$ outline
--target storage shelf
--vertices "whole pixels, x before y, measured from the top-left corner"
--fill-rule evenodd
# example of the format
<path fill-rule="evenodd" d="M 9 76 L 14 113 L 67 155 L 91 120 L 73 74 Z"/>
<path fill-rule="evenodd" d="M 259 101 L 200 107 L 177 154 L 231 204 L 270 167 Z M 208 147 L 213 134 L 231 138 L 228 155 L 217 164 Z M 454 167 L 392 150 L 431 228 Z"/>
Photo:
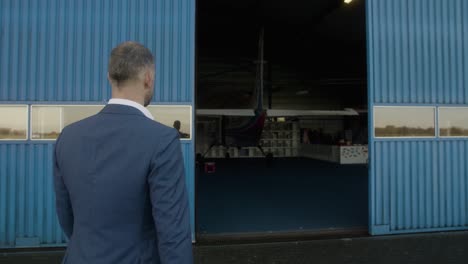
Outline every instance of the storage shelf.
<path fill-rule="evenodd" d="M 262 136 L 260 140 L 260 145 L 265 153 L 272 153 L 274 157 L 295 157 L 299 155 L 300 135 L 297 122 L 282 123 L 266 124 L 263 130 Z M 233 148 L 219 147 L 220 148 L 214 147 L 207 155 L 207 157 L 215 158 L 218 157 L 224 157 L 226 153 L 229 153 L 231 158 L 254 158 L 262 157 L 265 155 L 256 147 L 245 147 L 237 149 Z"/>
<path fill-rule="evenodd" d="M 291 133 L 295 131 L 293 130 L 285 130 L 287 129 L 281 130 L 274 130 L 264 129 L 264 134 L 265 132 L 269 133 L 267 132 L 276 133 Z"/>
<path fill-rule="evenodd" d="M 264 138 L 260 140 L 263 141 L 294 141 L 294 139 L 268 139 L 270 138 L 266 139 Z"/>
<path fill-rule="evenodd" d="M 262 146 L 262 149 L 266 150 L 269 149 L 299 149 L 299 147 L 270 147 Z"/>

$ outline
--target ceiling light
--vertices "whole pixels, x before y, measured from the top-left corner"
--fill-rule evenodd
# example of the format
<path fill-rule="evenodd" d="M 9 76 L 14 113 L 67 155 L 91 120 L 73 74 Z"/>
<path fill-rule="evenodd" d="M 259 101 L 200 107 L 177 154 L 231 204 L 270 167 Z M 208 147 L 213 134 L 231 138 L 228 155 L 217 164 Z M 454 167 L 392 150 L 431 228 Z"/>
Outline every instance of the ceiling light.
<path fill-rule="evenodd" d="M 298 91 L 294 94 L 299 95 L 305 95 L 309 94 L 309 91 L 307 90 L 302 90 Z"/>
<path fill-rule="evenodd" d="M 344 0 L 344 3 L 349 4 L 353 1 L 351 0 Z"/>

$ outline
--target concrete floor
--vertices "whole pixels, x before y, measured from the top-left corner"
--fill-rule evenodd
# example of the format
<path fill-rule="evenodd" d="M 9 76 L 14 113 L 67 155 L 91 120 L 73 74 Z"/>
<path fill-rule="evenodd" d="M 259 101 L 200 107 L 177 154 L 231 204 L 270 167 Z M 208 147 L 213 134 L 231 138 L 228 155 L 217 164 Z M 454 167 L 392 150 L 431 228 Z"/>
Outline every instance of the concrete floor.
<path fill-rule="evenodd" d="M 308 230 L 363 228 L 368 228 L 368 169 L 366 165 L 339 165 L 334 163 L 302 158 L 275 158 L 270 166 L 266 166 L 265 159 L 214 159 L 216 166 L 216 173 L 209 174 L 198 171 L 196 177 L 196 229 L 198 234 L 208 235 L 228 233 L 275 232 L 290 232 Z"/>
<path fill-rule="evenodd" d="M 195 263 L 199 264 L 264 263 L 286 264 L 319 263 L 336 264 L 340 263 L 379 264 L 411 263 L 416 264 L 423 263 L 440 264 L 468 264 L 468 232 L 447 232 L 443 233 L 437 233 L 372 237 L 334 239 L 305 241 L 258 243 L 222 245 L 194 245 Z M 5 264 L 13 263 L 18 264 L 49 264 L 60 263 L 64 251 L 59 249 L 43 249 L 39 251 L 0 251 L 0 263 Z"/>

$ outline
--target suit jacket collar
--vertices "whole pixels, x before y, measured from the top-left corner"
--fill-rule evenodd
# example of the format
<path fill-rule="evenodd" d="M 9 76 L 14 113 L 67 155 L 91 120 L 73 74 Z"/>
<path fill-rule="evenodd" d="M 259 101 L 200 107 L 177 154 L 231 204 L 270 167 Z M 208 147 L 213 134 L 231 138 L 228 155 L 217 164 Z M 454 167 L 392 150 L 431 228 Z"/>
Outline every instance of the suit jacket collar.
<path fill-rule="evenodd" d="M 115 104 L 107 104 L 100 112 L 100 113 L 109 114 L 117 114 L 130 115 L 134 115 L 143 116 L 143 117 L 147 118 L 141 111 L 133 107 L 125 105 Z"/>
<path fill-rule="evenodd" d="M 154 118 L 149 110 L 142 105 L 134 101 L 126 99 L 120 98 L 111 98 L 108 102 L 108 104 L 117 104 L 130 106 L 135 108 L 142 112 L 144 115 L 150 119 L 154 120 Z"/>

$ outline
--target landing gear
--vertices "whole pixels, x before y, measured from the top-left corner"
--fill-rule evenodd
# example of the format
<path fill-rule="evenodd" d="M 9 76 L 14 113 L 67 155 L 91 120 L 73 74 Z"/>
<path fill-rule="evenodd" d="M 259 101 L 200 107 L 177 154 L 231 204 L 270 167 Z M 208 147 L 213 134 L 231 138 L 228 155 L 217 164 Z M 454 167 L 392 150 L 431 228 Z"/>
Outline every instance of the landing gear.
<path fill-rule="evenodd" d="M 265 158 L 266 162 L 266 166 L 269 167 L 271 167 L 273 164 L 273 153 L 270 152 L 266 153 L 265 152 L 261 146 L 259 145 L 257 146 L 262 153 Z"/>
<path fill-rule="evenodd" d="M 198 172 L 202 173 L 204 169 L 205 160 L 204 156 L 200 153 L 197 153 L 196 156 L 196 168 L 200 171 Z"/>
<path fill-rule="evenodd" d="M 270 151 L 269 153 L 267 153 L 265 157 L 266 159 L 266 166 L 268 167 L 272 167 L 273 163 L 273 155 Z"/>

